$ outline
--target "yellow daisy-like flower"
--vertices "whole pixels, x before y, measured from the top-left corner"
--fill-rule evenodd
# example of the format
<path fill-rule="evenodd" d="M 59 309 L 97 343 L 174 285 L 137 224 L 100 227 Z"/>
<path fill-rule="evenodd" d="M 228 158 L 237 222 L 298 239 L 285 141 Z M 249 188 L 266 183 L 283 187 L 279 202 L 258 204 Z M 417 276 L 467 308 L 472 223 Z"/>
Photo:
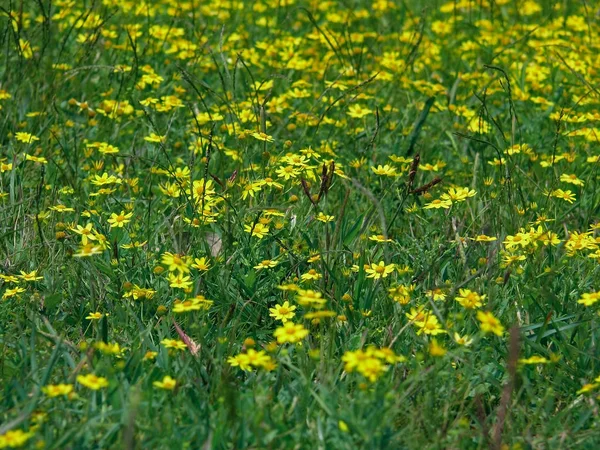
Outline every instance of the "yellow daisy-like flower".
<path fill-rule="evenodd" d="M 76 379 L 78 383 L 90 389 L 94 390 L 98 390 L 104 388 L 108 386 L 108 380 L 103 377 L 99 377 L 94 374 L 88 374 L 86 375 L 78 375 Z"/>
<path fill-rule="evenodd" d="M 163 377 L 162 381 L 155 381 L 153 382 L 153 386 L 157 388 L 167 390 L 174 390 L 177 384 L 176 380 L 171 377 L 167 375 L 167 376 Z"/>
<path fill-rule="evenodd" d="M 288 343 L 296 343 L 305 338 L 309 333 L 302 324 L 295 324 L 292 322 L 286 322 L 283 326 L 276 329 L 274 333 L 274 336 L 279 344 Z"/>
<path fill-rule="evenodd" d="M 281 320 L 282 323 L 286 323 L 289 320 L 293 319 L 295 316 L 295 311 L 297 307 L 294 305 L 290 306 L 288 301 L 286 301 L 281 305 L 277 304 L 272 308 L 269 309 L 270 313 L 269 315 L 277 320 Z"/>
<path fill-rule="evenodd" d="M 376 279 L 385 278 L 395 270 L 395 264 L 386 265 L 384 261 L 380 261 L 379 263 L 375 264 L 376 263 L 371 263 L 370 267 L 368 266 L 365 267 L 365 271 L 368 275 L 367 274 L 367 278 L 371 278 Z"/>

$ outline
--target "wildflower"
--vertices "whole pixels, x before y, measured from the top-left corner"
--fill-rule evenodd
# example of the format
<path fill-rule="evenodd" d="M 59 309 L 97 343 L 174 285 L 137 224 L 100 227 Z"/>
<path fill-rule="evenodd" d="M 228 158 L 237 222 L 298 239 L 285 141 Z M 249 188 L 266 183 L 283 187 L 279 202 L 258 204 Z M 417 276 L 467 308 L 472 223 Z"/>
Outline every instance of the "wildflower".
<path fill-rule="evenodd" d="M 104 354 L 111 355 L 115 355 L 119 356 L 123 353 L 125 349 L 121 348 L 118 343 L 106 343 L 102 341 L 94 344 L 94 347 Z"/>
<path fill-rule="evenodd" d="M 153 382 L 153 386 L 158 388 L 161 389 L 168 390 L 172 390 L 176 387 L 177 383 L 176 380 L 171 377 L 167 375 L 163 377 L 162 381 L 155 381 Z"/>
<path fill-rule="evenodd" d="M 94 374 L 89 374 L 85 375 L 77 375 L 77 382 L 90 389 L 94 390 L 98 390 L 104 388 L 108 386 L 108 380 L 103 377 L 99 377 Z"/>
<path fill-rule="evenodd" d="M 121 211 L 121 213 L 120 214 L 112 213 L 110 219 L 109 217 L 108 222 L 111 228 L 113 227 L 122 228 L 125 224 L 129 223 L 133 215 L 133 213 L 127 213 L 126 215 L 125 211 Z"/>
<path fill-rule="evenodd" d="M 260 262 L 258 265 L 254 266 L 254 269 L 259 270 L 260 270 L 277 267 L 278 263 L 279 262 L 272 260 L 268 260 L 268 259 Z"/>
<path fill-rule="evenodd" d="M 23 132 L 18 132 L 16 133 L 15 134 L 15 139 L 20 142 L 29 144 L 33 142 L 41 140 L 36 136 L 29 133 Z"/>
<path fill-rule="evenodd" d="M 27 154 L 26 153 L 25 158 L 26 160 L 36 162 L 42 164 L 47 164 L 48 162 L 46 158 Z"/>
<path fill-rule="evenodd" d="M 249 196 L 253 198 L 255 197 L 255 193 L 260 191 L 261 190 L 261 186 L 259 184 L 255 183 L 248 183 L 243 187 L 242 192 L 242 199 L 244 200 Z"/>
<path fill-rule="evenodd" d="M 250 135 L 256 139 L 261 141 L 268 142 L 272 142 L 275 140 L 272 138 L 273 137 L 262 132 L 252 132 Z"/>
<path fill-rule="evenodd" d="M 519 246 L 523 248 L 528 246 L 531 242 L 531 236 L 527 233 L 520 232 L 513 236 L 509 234 L 503 243 L 506 248 L 510 249 Z"/>
<path fill-rule="evenodd" d="M 48 208 L 51 210 L 61 213 L 69 212 L 73 212 L 75 211 L 73 208 L 60 204 Z"/>
<path fill-rule="evenodd" d="M 295 167 L 291 165 L 287 165 L 289 166 L 284 166 L 280 167 L 276 170 L 276 174 L 277 174 L 279 178 L 282 178 L 287 181 L 293 178 L 295 178 L 302 172 Z"/>
<path fill-rule="evenodd" d="M 465 187 L 463 188 L 450 188 L 447 193 L 442 195 L 441 198 L 443 200 L 448 200 L 454 202 L 463 202 L 468 198 L 472 197 L 476 195 L 476 191 Z"/>
<path fill-rule="evenodd" d="M 582 294 L 580 299 L 576 302 L 585 306 L 591 306 L 595 304 L 596 302 L 600 301 L 600 291 L 598 292 L 586 293 Z"/>
<path fill-rule="evenodd" d="M 385 237 L 384 235 L 371 235 L 370 237 L 369 235 L 369 240 L 381 243 L 388 242 L 393 242 L 393 240 Z"/>
<path fill-rule="evenodd" d="M 552 191 L 550 195 L 557 198 L 562 199 L 570 203 L 573 203 L 576 199 L 575 194 L 573 193 L 569 190 L 564 191 L 561 189 L 557 189 L 553 191 Z"/>
<path fill-rule="evenodd" d="M 440 288 L 435 288 L 431 290 L 427 290 L 425 293 L 426 296 L 431 298 L 435 301 L 444 301 L 446 298 L 446 293 Z"/>
<path fill-rule="evenodd" d="M 202 257 L 200 258 L 194 258 L 194 263 L 190 266 L 200 271 L 204 272 L 209 270 L 211 266 L 206 257 Z"/>
<path fill-rule="evenodd" d="M 319 212 L 315 219 L 324 223 L 332 222 L 335 218 L 335 217 L 331 215 L 327 215 L 321 212 Z"/>
<path fill-rule="evenodd" d="M 412 291 L 414 290 L 414 285 L 407 286 L 402 284 L 389 288 L 388 292 L 391 299 L 403 305 L 408 304 L 410 300 Z"/>
<path fill-rule="evenodd" d="M 158 356 L 158 352 L 152 351 L 147 351 L 144 355 L 143 360 L 145 361 L 149 361 L 153 360 Z"/>
<path fill-rule="evenodd" d="M 479 320 L 481 329 L 484 333 L 492 333 L 498 336 L 502 336 L 504 329 L 499 320 L 493 316 L 492 312 L 477 311 L 477 319 Z"/>
<path fill-rule="evenodd" d="M 186 276 L 181 273 L 170 273 L 168 276 L 169 282 L 169 286 L 173 288 L 187 289 L 191 287 L 193 283 L 190 276 Z"/>
<path fill-rule="evenodd" d="M 588 393 L 600 387 L 600 384 L 598 383 L 589 383 L 587 384 L 586 384 L 579 390 L 577 392 L 578 395 Z"/>
<path fill-rule="evenodd" d="M 353 104 L 348 108 L 348 112 L 347 113 L 350 117 L 359 119 L 364 117 L 372 113 L 372 110 L 369 109 L 358 104 Z"/>
<path fill-rule="evenodd" d="M 387 164 L 383 166 L 379 165 L 375 168 L 376 167 L 371 167 L 371 170 L 377 175 L 388 176 L 393 177 L 398 175 L 396 171 L 396 168 Z"/>
<path fill-rule="evenodd" d="M 519 364 L 528 365 L 532 365 L 545 364 L 550 362 L 549 360 L 544 357 L 536 355 L 533 355 L 532 357 L 519 359 L 518 362 Z"/>
<path fill-rule="evenodd" d="M 302 324 L 295 324 L 292 322 L 285 322 L 283 326 L 276 329 L 274 333 L 274 337 L 276 337 L 279 344 L 282 344 L 287 342 L 292 343 L 296 343 L 305 338 L 309 334 L 308 330 L 305 329 Z"/>
<path fill-rule="evenodd" d="M 583 186 L 584 184 L 583 180 L 579 179 L 575 174 L 561 174 L 560 179 L 560 181 L 564 182 L 578 186 Z"/>
<path fill-rule="evenodd" d="M 438 343 L 436 339 L 432 339 L 432 340 L 429 345 L 429 354 L 434 357 L 441 357 L 445 355 L 447 351 L 443 346 Z"/>
<path fill-rule="evenodd" d="M 447 333 L 441 326 L 437 317 L 433 314 L 427 313 L 422 321 L 415 321 L 414 323 L 419 329 L 417 332 L 418 336 L 423 333 L 434 336 L 440 334 Z"/>
<path fill-rule="evenodd" d="M 186 256 L 174 254 L 169 252 L 164 252 L 161 257 L 161 263 L 167 266 L 168 270 L 171 272 L 179 271 L 182 274 L 186 274 L 190 272 L 189 263 L 190 258 Z"/>
<path fill-rule="evenodd" d="M 472 309 L 481 307 L 482 303 L 486 296 L 487 295 L 481 295 L 468 289 L 460 289 L 459 292 L 460 295 L 455 298 L 457 302 L 461 304 L 464 308 L 468 309 Z"/>
<path fill-rule="evenodd" d="M 258 367 L 269 368 L 273 363 L 270 356 L 267 355 L 264 350 L 257 351 L 251 348 L 247 350 L 245 355 L 247 359 L 247 363 L 254 367 Z"/>
<path fill-rule="evenodd" d="M 243 353 L 237 355 L 229 357 L 226 361 L 233 367 L 239 367 L 242 371 L 247 371 L 251 370 L 250 360 L 247 354 Z"/>
<path fill-rule="evenodd" d="M 148 142 L 157 143 L 164 143 L 166 140 L 166 136 L 161 136 L 154 133 L 152 133 L 148 136 L 144 137 L 144 140 Z"/>
<path fill-rule="evenodd" d="M 319 280 L 323 276 L 314 269 L 310 269 L 308 272 L 301 275 L 301 279 L 302 281 L 306 281 Z"/>
<path fill-rule="evenodd" d="M 466 336 L 460 336 L 456 331 L 453 336 L 454 340 L 458 345 L 465 346 L 470 346 L 474 340 L 469 337 L 470 336 L 464 335 Z"/>
<path fill-rule="evenodd" d="M 84 257 L 96 255 L 102 253 L 102 250 L 100 246 L 89 243 L 85 245 L 82 245 L 79 249 L 77 253 L 73 254 L 74 257 Z"/>
<path fill-rule="evenodd" d="M 311 290 L 303 290 L 299 289 L 297 293 L 296 301 L 302 306 L 320 308 L 324 306 L 326 302 L 326 300 L 322 298 L 322 293 Z"/>
<path fill-rule="evenodd" d="M 395 264 L 386 265 L 384 261 L 381 261 L 377 264 L 371 263 L 370 267 L 365 267 L 365 271 L 368 275 L 367 274 L 367 278 L 371 278 L 376 279 L 385 278 L 395 270 Z"/>
<path fill-rule="evenodd" d="M 11 289 L 6 289 L 6 291 L 4 293 L 2 298 L 3 300 L 8 298 L 13 297 L 19 294 L 20 293 L 25 292 L 25 289 L 20 287 L 16 287 Z"/>
<path fill-rule="evenodd" d="M 281 320 L 283 324 L 289 320 L 294 319 L 295 315 L 294 311 L 296 310 L 296 306 L 290 306 L 288 301 L 285 301 L 282 305 L 276 304 L 274 307 L 269 309 L 270 313 L 269 315 L 277 320 Z"/>
<path fill-rule="evenodd" d="M 93 313 L 89 313 L 88 316 L 84 317 L 88 320 L 100 320 L 104 315 L 103 313 L 97 312 L 91 312 Z"/>
<path fill-rule="evenodd" d="M 425 205 L 423 209 L 441 209 L 439 208 L 447 209 L 451 207 L 452 205 L 452 200 L 436 199 L 431 202 Z"/>
<path fill-rule="evenodd" d="M 244 230 L 249 233 L 253 236 L 255 236 L 259 239 L 261 239 L 266 236 L 269 231 L 269 227 L 264 225 L 261 223 L 257 223 L 253 225 L 246 225 L 244 226 Z"/>
<path fill-rule="evenodd" d="M 11 430 L 0 436 L 0 448 L 16 448 L 24 446 L 27 442 L 29 440 L 34 436 L 34 432 L 26 432 L 16 429 L 18 430 Z"/>
<path fill-rule="evenodd" d="M 178 350 L 184 350 L 188 347 L 187 346 L 183 341 L 172 339 L 171 339 L 166 338 L 161 341 L 161 344 L 166 348 L 170 348 Z"/>
<path fill-rule="evenodd" d="M 484 234 L 482 234 L 477 236 L 474 238 L 470 238 L 473 240 L 477 242 L 492 242 L 497 240 L 497 238 L 495 237 L 491 237 Z"/>
<path fill-rule="evenodd" d="M 93 223 L 89 223 L 84 227 L 78 225 L 74 228 L 69 228 L 73 231 L 81 236 L 81 241 L 83 245 L 87 245 L 90 240 L 92 241 L 97 240 L 93 230 Z"/>
<path fill-rule="evenodd" d="M 172 310 L 176 313 L 181 313 L 193 311 L 206 310 L 210 309 L 212 305 L 213 301 L 206 299 L 203 295 L 199 295 L 195 297 L 182 302 L 178 301 L 175 302 Z"/>
<path fill-rule="evenodd" d="M 39 276 L 37 276 L 37 272 L 38 271 L 34 270 L 29 273 L 23 272 L 25 271 L 20 271 L 20 275 L 17 276 L 25 281 L 31 282 L 41 280 L 45 277 Z"/>
<path fill-rule="evenodd" d="M 47 385 L 41 388 L 42 392 L 51 398 L 60 396 L 62 395 L 67 396 L 73 392 L 73 384 L 59 384 L 57 385 Z"/>

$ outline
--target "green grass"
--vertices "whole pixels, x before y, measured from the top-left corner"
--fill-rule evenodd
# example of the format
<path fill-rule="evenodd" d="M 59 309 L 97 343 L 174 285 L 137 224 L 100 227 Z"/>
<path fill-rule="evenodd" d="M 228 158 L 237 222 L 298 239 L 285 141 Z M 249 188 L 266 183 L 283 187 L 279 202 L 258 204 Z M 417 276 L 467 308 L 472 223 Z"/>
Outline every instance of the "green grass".
<path fill-rule="evenodd" d="M 600 444 L 598 421 L 598 310 L 600 270 L 599 114 L 600 26 L 596 2 L 418 1 L 389 2 L 229 1 L 12 1 L 0 9 L 0 448 L 97 449 L 111 448 L 534 449 L 595 448 Z M 282 324 L 271 311 L 286 301 L 296 308 L 290 321 L 299 326 L 290 343 L 279 340 Z M 180 350 L 167 348 L 165 338 L 188 344 Z M 85 382 L 89 373 L 101 377 L 99 386 Z M 244 366 L 256 350 L 259 362 Z M 382 261 L 384 277 L 374 267 Z"/>

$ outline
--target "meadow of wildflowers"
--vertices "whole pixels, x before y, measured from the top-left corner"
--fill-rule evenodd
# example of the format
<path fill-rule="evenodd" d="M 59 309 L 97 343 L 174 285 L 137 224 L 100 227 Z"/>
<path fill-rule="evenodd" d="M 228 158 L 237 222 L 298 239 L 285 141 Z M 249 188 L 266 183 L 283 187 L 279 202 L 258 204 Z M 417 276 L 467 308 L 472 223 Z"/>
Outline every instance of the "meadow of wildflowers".
<path fill-rule="evenodd" d="M 2 0 L 0 10 L 0 448 L 51 449 L 243 449 L 539 449 L 600 448 L 600 186 L 600 1 L 536 0 L 345 0 Z"/>

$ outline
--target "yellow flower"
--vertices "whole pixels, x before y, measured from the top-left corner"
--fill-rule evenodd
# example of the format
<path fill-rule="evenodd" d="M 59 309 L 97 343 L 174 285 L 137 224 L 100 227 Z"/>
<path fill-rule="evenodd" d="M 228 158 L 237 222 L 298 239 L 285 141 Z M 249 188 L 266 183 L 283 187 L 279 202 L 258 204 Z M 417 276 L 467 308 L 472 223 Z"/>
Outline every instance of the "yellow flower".
<path fill-rule="evenodd" d="M 274 337 L 277 338 L 277 343 L 282 344 L 287 342 L 292 343 L 296 343 L 305 338 L 310 332 L 304 328 L 302 324 L 295 324 L 292 322 L 286 322 L 283 326 L 276 329 L 274 333 Z"/>
<path fill-rule="evenodd" d="M 191 264 L 191 267 L 195 268 L 201 271 L 208 271 L 210 268 L 210 264 L 205 256 L 200 258 L 195 258 L 193 264 Z"/>
<path fill-rule="evenodd" d="M 450 200 L 436 199 L 431 202 L 425 205 L 423 209 L 441 209 L 439 208 L 447 209 L 451 207 L 452 205 L 452 201 Z"/>
<path fill-rule="evenodd" d="M 440 323 L 436 316 L 430 313 L 426 313 L 424 319 L 420 321 L 415 321 L 414 323 L 419 329 L 417 332 L 418 336 L 423 333 L 434 336 L 440 334 L 446 333 L 446 331 L 442 328 Z"/>
<path fill-rule="evenodd" d="M 25 289 L 20 287 L 16 287 L 11 289 L 6 289 L 6 290 L 3 295 L 2 299 L 6 299 L 17 295 L 20 293 L 25 292 Z"/>
<path fill-rule="evenodd" d="M 469 336 L 465 335 L 466 336 L 460 336 L 456 331 L 453 336 L 454 337 L 454 341 L 459 345 L 464 346 L 468 346 L 472 344 L 473 340 Z"/>
<path fill-rule="evenodd" d="M 317 280 L 321 278 L 323 276 L 314 269 L 310 269 L 308 272 L 301 275 L 301 280 L 304 281 Z"/>
<path fill-rule="evenodd" d="M 272 138 L 273 137 L 262 132 L 253 132 L 249 134 L 251 135 L 251 136 L 258 140 L 266 142 L 272 142 L 275 140 Z"/>
<path fill-rule="evenodd" d="M 575 194 L 573 193 L 569 190 L 564 191 L 561 189 L 557 189 L 553 191 L 552 191 L 550 195 L 554 197 L 562 199 L 570 203 L 573 203 L 576 199 Z"/>
<path fill-rule="evenodd" d="M 319 212 L 315 219 L 324 223 L 332 222 L 335 218 L 333 215 L 327 215 L 321 212 Z"/>
<path fill-rule="evenodd" d="M 518 362 L 521 364 L 528 365 L 545 364 L 551 361 L 549 361 L 549 360 L 544 357 L 536 355 L 533 355 L 532 357 L 519 359 Z"/>
<path fill-rule="evenodd" d="M 130 222 L 131 218 L 133 215 L 133 213 L 127 213 L 126 215 L 125 211 L 121 211 L 121 213 L 120 214 L 112 213 L 110 219 L 109 217 L 108 222 L 111 228 L 114 227 L 121 228 L 126 224 Z"/>
<path fill-rule="evenodd" d="M 73 384 L 60 384 L 56 385 L 46 385 L 40 390 L 49 397 L 57 397 L 61 395 L 70 395 L 73 391 Z"/>
<path fill-rule="evenodd" d="M 477 242 L 492 242 L 497 240 L 497 238 L 496 237 L 492 237 L 482 234 L 477 236 L 474 238 L 470 238 L 473 240 Z"/>
<path fill-rule="evenodd" d="M 25 432 L 21 430 L 11 430 L 0 436 L 0 448 L 16 448 L 21 447 L 25 445 L 29 439 L 34 436 L 34 432 Z"/>
<path fill-rule="evenodd" d="M 177 383 L 176 380 L 171 377 L 167 375 L 167 376 L 163 377 L 162 381 L 154 381 L 152 386 L 162 389 L 168 390 L 172 390 L 176 387 Z"/>
<path fill-rule="evenodd" d="M 294 312 L 296 310 L 297 306 L 290 306 L 288 301 L 285 301 L 282 305 L 276 304 L 275 307 L 269 309 L 270 313 L 269 315 L 277 320 L 281 320 L 283 324 L 284 323 L 296 316 Z"/>
<path fill-rule="evenodd" d="M 246 225 L 244 226 L 244 230 L 249 233 L 253 236 L 255 236 L 259 239 L 261 239 L 266 236 L 269 231 L 269 227 L 264 225 L 261 223 L 257 223 L 253 226 L 254 225 Z"/>
<path fill-rule="evenodd" d="M 102 253 L 102 249 L 100 246 L 91 244 L 91 243 L 86 244 L 88 245 L 82 245 L 79 249 L 77 253 L 73 254 L 74 257 L 84 257 L 96 255 Z"/>
<path fill-rule="evenodd" d="M 36 136 L 29 133 L 23 132 L 19 132 L 15 133 L 15 139 L 20 142 L 27 143 L 31 143 L 35 141 L 39 141 L 40 139 Z"/>
<path fill-rule="evenodd" d="M 465 187 L 463 188 L 450 188 L 447 193 L 442 195 L 441 199 L 450 201 L 455 202 L 463 202 L 468 198 L 472 197 L 476 195 L 476 191 Z"/>
<path fill-rule="evenodd" d="M 393 177 L 398 175 L 397 171 L 396 173 L 396 168 L 387 164 L 383 166 L 381 165 L 376 166 L 378 167 L 371 167 L 371 170 L 377 175 L 388 176 Z"/>
<path fill-rule="evenodd" d="M 379 264 L 371 263 L 370 267 L 366 266 L 364 271 L 368 274 L 367 278 L 379 279 L 380 278 L 385 278 L 395 270 L 395 264 L 386 265 L 384 261 L 380 261 Z"/>
<path fill-rule="evenodd" d="M 85 375 L 77 375 L 77 382 L 90 389 L 94 390 L 98 390 L 104 388 L 108 386 L 108 380 L 103 377 L 99 377 L 94 374 L 89 374 Z"/>
<path fill-rule="evenodd" d="M 434 339 L 430 342 L 429 347 L 429 354 L 434 357 L 441 357 L 445 355 L 447 351 L 443 346 L 438 343 L 436 339 Z"/>
<path fill-rule="evenodd" d="M 179 350 L 185 350 L 188 346 L 182 341 L 174 339 L 168 339 L 166 338 L 161 341 L 161 344 L 166 348 L 171 348 Z"/>
<path fill-rule="evenodd" d="M 104 315 L 103 313 L 97 312 L 92 312 L 94 313 L 89 313 L 86 317 L 87 320 L 97 320 L 101 319 Z"/>
<path fill-rule="evenodd" d="M 477 319 L 479 320 L 481 329 L 484 333 L 492 333 L 498 336 L 503 336 L 504 328 L 498 319 L 494 317 L 491 312 L 477 311 Z"/>
<path fill-rule="evenodd" d="M 366 116 L 372 113 L 372 110 L 362 106 L 358 104 L 353 104 L 348 108 L 348 112 L 347 113 L 350 117 L 355 118 L 361 118 Z"/>
<path fill-rule="evenodd" d="M 577 301 L 577 303 L 582 304 L 586 306 L 591 306 L 597 302 L 600 301 L 600 291 L 598 292 L 586 293 L 582 294 L 581 298 Z"/>
<path fill-rule="evenodd" d="M 388 242 L 393 242 L 393 240 L 385 237 L 384 235 L 371 235 L 370 237 L 369 235 L 369 240 L 381 243 Z"/>
<path fill-rule="evenodd" d="M 164 252 L 161 257 L 161 263 L 167 266 L 169 271 L 173 272 L 178 271 L 183 274 L 190 273 L 189 264 L 191 258 L 187 256 L 183 255 L 174 254 L 169 252 Z"/>
<path fill-rule="evenodd" d="M 254 266 L 254 269 L 259 270 L 260 270 L 277 267 L 278 263 L 279 262 L 272 260 L 268 260 L 268 259 L 260 262 L 258 265 Z"/>
<path fill-rule="evenodd" d="M 303 290 L 299 289 L 297 293 L 296 301 L 303 306 L 318 308 L 322 308 L 326 304 L 326 300 L 322 298 L 322 293 L 311 290 Z"/>
<path fill-rule="evenodd" d="M 472 309 L 481 307 L 483 301 L 486 297 L 486 295 L 481 295 L 468 289 L 460 289 L 459 292 L 460 295 L 455 298 L 456 301 L 461 304 L 464 308 L 468 309 Z"/>
<path fill-rule="evenodd" d="M 578 186 L 583 186 L 584 184 L 583 180 L 579 179 L 575 174 L 561 174 L 560 179 L 560 181 L 564 182 Z"/>
<path fill-rule="evenodd" d="M 37 272 L 38 271 L 34 270 L 29 273 L 23 272 L 25 271 L 20 271 L 20 275 L 17 276 L 25 281 L 33 282 L 32 281 L 42 280 L 44 278 L 41 276 L 37 276 Z"/>
<path fill-rule="evenodd" d="M 190 276 L 186 276 L 179 272 L 177 273 L 170 273 L 168 276 L 169 282 L 169 286 L 173 288 L 186 289 L 190 288 L 194 284 Z"/>
<path fill-rule="evenodd" d="M 78 225 L 74 228 L 69 228 L 74 232 L 81 235 L 81 241 L 83 245 L 87 245 L 89 240 L 97 240 L 93 230 L 93 223 L 89 223 L 84 227 Z"/>
<path fill-rule="evenodd" d="M 159 143 L 164 143 L 166 140 L 166 136 L 161 136 L 154 133 L 152 133 L 148 136 L 144 137 L 144 140 L 148 142 Z"/>

